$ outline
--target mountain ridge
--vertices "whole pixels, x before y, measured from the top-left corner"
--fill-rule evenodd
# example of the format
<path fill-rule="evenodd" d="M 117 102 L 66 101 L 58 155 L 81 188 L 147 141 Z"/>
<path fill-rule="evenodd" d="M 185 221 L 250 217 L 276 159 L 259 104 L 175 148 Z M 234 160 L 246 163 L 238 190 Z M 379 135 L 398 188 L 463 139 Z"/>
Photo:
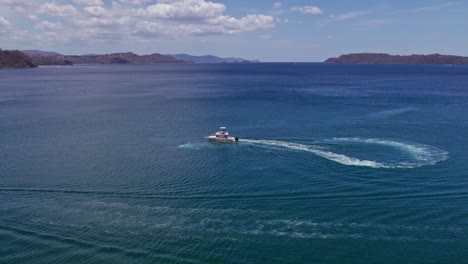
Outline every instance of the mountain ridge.
<path fill-rule="evenodd" d="M 39 65 L 62 65 L 85 64 L 122 64 L 127 63 L 131 64 L 152 63 L 188 63 L 185 61 L 156 53 L 145 55 L 140 55 L 130 52 L 125 52 L 94 55 L 95 54 L 85 55 L 64 55 L 56 52 L 35 50 L 25 50 L 24 53 L 31 57 L 33 61 Z"/>
<path fill-rule="evenodd" d="M 259 62 L 258 60 L 247 60 L 242 58 L 230 57 L 221 57 L 213 55 L 205 55 L 199 56 L 181 53 L 179 54 L 162 54 L 156 53 L 145 55 L 139 55 L 132 52 L 122 52 L 106 54 L 67 55 L 64 55 L 53 51 L 31 50 L 23 50 L 22 52 L 26 54 L 33 59 L 33 61 L 39 65 L 62 65 L 85 64 L 91 64 L 95 63 L 104 64 L 131 63 L 129 64 L 148 63 L 236 63 Z"/>

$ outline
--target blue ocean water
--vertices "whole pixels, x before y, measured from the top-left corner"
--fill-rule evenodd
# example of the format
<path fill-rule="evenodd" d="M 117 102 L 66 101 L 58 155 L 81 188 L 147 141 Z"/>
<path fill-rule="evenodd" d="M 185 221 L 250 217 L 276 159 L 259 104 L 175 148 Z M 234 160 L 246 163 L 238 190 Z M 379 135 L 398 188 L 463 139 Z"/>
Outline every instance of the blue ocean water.
<path fill-rule="evenodd" d="M 267 63 L 263 64 L 111 65 L 92 65 L 0 71 L 0 263 L 466 263 L 468 254 L 468 66 L 391 65 L 348 65 Z M 216 131 L 219 126 L 227 126 L 232 134 L 241 138 L 237 144 L 218 144 L 206 142 L 204 137 Z"/>

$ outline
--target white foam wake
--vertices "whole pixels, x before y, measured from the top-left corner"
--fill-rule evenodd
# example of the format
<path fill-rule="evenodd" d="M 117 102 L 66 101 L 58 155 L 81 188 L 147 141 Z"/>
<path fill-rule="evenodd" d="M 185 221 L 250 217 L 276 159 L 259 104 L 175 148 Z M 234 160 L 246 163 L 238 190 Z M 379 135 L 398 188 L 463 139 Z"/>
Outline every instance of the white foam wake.
<path fill-rule="evenodd" d="M 433 165 L 448 158 L 448 153 L 429 146 L 412 144 L 405 143 L 387 140 L 375 139 L 347 138 L 335 138 L 325 141 L 344 142 L 351 142 L 383 145 L 398 148 L 411 154 L 414 158 L 414 162 L 403 162 L 389 163 L 355 158 L 329 151 L 323 150 L 318 146 L 274 140 L 260 140 L 242 139 L 241 142 L 243 142 L 259 146 L 276 147 L 293 150 L 309 152 L 321 157 L 344 165 L 353 166 L 358 166 L 376 168 L 414 168 L 429 165 Z"/>

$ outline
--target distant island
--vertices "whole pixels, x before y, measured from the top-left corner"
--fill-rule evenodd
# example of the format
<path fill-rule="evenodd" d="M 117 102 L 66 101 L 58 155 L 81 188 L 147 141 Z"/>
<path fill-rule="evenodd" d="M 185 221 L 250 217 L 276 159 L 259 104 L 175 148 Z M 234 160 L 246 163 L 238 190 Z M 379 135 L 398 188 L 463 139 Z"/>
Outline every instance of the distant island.
<path fill-rule="evenodd" d="M 325 61 L 325 63 L 338 63 L 361 64 L 468 64 L 468 57 L 449 55 L 434 54 L 426 55 L 407 55 L 403 56 L 399 55 L 393 55 L 382 53 L 354 53 L 352 54 L 348 54 L 342 55 L 337 58 L 330 58 Z"/>
<path fill-rule="evenodd" d="M 22 52 L 29 56 L 37 65 L 62 65 L 85 64 L 131 64 L 154 63 L 235 63 L 239 62 L 243 63 L 248 62 L 259 62 L 238 58 L 224 58 L 211 55 L 197 56 L 185 54 L 177 54 L 173 55 L 169 54 L 164 55 L 157 53 L 146 55 L 138 55 L 131 52 L 104 54 L 72 55 L 65 55 L 55 52 L 35 50 L 23 50 Z"/>
<path fill-rule="evenodd" d="M 31 68 L 40 65 L 63 65 L 86 64 L 139 64 L 162 63 L 241 63 L 260 62 L 257 60 L 247 60 L 242 58 L 226 57 L 225 58 L 212 55 L 197 56 L 186 54 L 167 54 L 165 55 L 157 53 L 146 55 L 140 55 L 130 52 L 103 54 L 71 55 L 64 55 L 56 52 L 36 50 L 9 51 L 0 49 L 0 68 Z"/>
<path fill-rule="evenodd" d="M 179 59 L 192 62 L 195 63 L 244 63 L 259 62 L 259 60 L 246 60 L 248 59 L 229 57 L 225 58 L 212 55 L 207 55 L 197 56 L 185 54 L 176 54 L 172 55 L 170 54 L 166 54 L 166 56 L 170 56 Z"/>
<path fill-rule="evenodd" d="M 31 58 L 23 53 L 17 50 L 12 51 L 10 50 L 1 50 L 0 48 L 0 68 L 32 68 L 37 67 L 37 63 L 36 65 Z"/>

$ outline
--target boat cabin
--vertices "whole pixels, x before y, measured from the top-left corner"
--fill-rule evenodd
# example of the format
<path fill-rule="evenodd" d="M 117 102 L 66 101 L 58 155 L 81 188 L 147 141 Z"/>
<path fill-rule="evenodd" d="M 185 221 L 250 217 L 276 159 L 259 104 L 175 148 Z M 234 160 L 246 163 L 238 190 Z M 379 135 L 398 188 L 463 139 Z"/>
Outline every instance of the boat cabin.
<path fill-rule="evenodd" d="M 227 128 L 225 127 L 220 127 L 220 131 L 217 132 L 216 135 L 217 138 L 223 138 L 227 139 L 229 134 L 227 131 Z"/>

